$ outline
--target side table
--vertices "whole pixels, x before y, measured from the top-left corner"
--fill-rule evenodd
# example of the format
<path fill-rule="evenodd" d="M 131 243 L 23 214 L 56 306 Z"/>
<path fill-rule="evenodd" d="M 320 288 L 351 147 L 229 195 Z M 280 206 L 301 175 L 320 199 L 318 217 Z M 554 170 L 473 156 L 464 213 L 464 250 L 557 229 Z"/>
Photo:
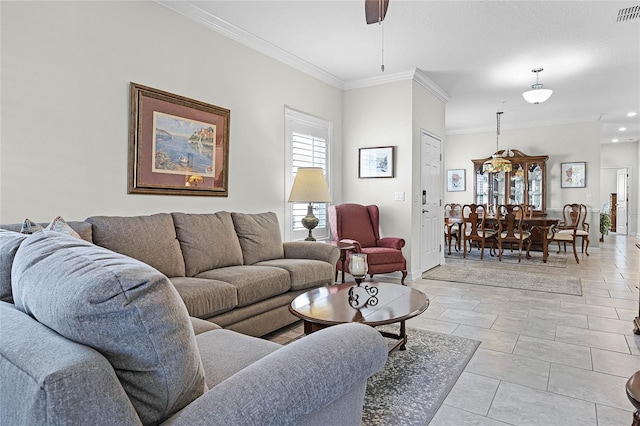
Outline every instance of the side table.
<path fill-rule="evenodd" d="M 354 245 L 344 245 L 342 246 L 337 246 L 340 250 L 341 272 L 341 282 L 345 284 L 345 264 L 347 256 L 347 252 L 352 250 L 356 248 L 356 246 Z M 336 273 L 336 277 L 337 279 L 337 275 Z"/>

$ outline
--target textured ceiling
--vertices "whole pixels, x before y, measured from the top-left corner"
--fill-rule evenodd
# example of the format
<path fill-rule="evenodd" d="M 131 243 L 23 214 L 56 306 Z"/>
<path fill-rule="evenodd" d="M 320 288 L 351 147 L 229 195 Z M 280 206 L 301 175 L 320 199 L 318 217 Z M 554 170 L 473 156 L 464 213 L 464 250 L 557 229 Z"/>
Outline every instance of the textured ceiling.
<path fill-rule="evenodd" d="M 626 117 L 629 111 L 640 113 L 640 19 L 616 23 L 618 10 L 639 3 L 612 1 L 417 1 L 391 0 L 383 26 L 365 24 L 364 0 L 319 1 L 309 0 L 287 1 L 157 1 L 204 24 L 229 36 L 267 54 L 295 63 L 335 85 L 349 87 L 371 79 L 388 78 L 418 68 L 450 96 L 446 109 L 446 133 L 458 133 L 495 129 L 495 111 L 503 110 L 502 128 L 509 128 L 602 120 L 602 143 L 610 143 L 615 137 L 621 142 L 640 140 L 640 116 Z M 531 69 L 544 68 L 539 81 L 554 91 L 550 100 L 538 105 L 526 104 L 521 94 L 536 81 Z M 380 72 L 383 31 L 385 73 Z M 626 132 L 619 132 L 618 127 L 627 127 Z"/>

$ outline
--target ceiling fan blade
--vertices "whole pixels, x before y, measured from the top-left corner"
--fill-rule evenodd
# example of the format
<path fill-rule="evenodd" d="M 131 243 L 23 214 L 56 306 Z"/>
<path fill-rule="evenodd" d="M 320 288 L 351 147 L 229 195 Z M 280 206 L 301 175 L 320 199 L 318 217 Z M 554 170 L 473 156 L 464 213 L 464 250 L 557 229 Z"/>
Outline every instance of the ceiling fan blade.
<path fill-rule="evenodd" d="M 389 0 L 365 0 L 365 12 L 366 20 L 367 24 L 371 24 L 380 22 L 384 20 L 388 8 Z"/>

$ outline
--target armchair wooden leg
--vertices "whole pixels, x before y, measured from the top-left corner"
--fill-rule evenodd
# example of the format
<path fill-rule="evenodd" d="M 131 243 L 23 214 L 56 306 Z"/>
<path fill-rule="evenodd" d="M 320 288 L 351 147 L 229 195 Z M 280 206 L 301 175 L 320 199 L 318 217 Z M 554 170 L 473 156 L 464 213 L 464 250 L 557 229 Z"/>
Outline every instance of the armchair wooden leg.
<path fill-rule="evenodd" d="M 407 275 L 407 270 L 403 270 L 402 272 L 401 270 L 402 274 L 401 283 L 402 285 L 406 285 L 405 283 L 405 279 Z"/>
<path fill-rule="evenodd" d="M 526 257 L 527 259 L 531 259 L 530 250 L 532 242 L 531 239 L 529 239 L 526 251 Z"/>
<path fill-rule="evenodd" d="M 585 253 L 589 257 L 588 248 L 590 241 L 588 237 L 583 237 L 583 253 Z M 585 239 L 586 241 L 586 248 L 585 245 Z"/>

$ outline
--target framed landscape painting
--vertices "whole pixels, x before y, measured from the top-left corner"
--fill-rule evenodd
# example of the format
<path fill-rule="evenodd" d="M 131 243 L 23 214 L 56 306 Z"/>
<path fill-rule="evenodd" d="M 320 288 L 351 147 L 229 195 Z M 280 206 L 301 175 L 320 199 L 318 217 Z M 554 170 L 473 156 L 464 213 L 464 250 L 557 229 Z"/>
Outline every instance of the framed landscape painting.
<path fill-rule="evenodd" d="M 228 196 L 228 162 L 230 111 L 220 107 L 137 84 L 130 83 L 129 161 L 128 193 L 175 195 Z"/>
<path fill-rule="evenodd" d="M 561 163 L 561 188 L 582 188 L 586 187 L 586 162 L 574 162 L 570 163 Z"/>

